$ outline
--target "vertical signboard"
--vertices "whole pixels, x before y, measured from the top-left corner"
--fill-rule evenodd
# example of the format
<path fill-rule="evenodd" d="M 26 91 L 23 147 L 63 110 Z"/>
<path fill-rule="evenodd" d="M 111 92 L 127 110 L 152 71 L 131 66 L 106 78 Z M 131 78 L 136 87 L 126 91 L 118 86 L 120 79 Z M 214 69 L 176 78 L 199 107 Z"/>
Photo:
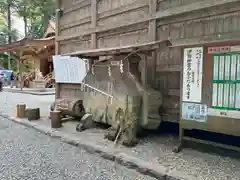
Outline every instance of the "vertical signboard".
<path fill-rule="evenodd" d="M 182 101 L 200 103 L 202 99 L 202 79 L 203 59 L 203 47 L 197 47 L 193 48 L 188 48 L 184 49 L 184 54 L 183 73 L 183 78 Z"/>

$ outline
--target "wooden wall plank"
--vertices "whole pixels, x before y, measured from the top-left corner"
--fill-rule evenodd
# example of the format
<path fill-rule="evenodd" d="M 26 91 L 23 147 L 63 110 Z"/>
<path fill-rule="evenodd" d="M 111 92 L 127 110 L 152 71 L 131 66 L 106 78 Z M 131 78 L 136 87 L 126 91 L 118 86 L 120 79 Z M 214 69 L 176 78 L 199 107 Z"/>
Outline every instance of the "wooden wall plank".
<path fill-rule="evenodd" d="M 136 21 L 124 23 L 110 24 L 107 26 L 102 27 L 90 28 L 87 30 L 77 34 L 74 34 L 67 36 L 58 37 L 57 40 L 60 41 L 76 38 L 84 35 L 91 34 L 94 32 L 99 33 L 97 32 L 107 31 L 109 30 L 121 28 L 125 26 L 134 25 L 139 24 L 137 23 L 147 22 L 154 19 L 164 19 L 172 17 L 183 14 L 184 13 L 193 13 L 191 12 L 202 10 L 204 6 L 204 8 L 224 6 L 231 3 L 235 3 L 240 2 L 237 0 L 203 0 L 205 1 L 201 1 L 193 3 L 183 6 L 170 8 L 166 10 L 157 12 L 153 15 L 141 19 L 137 19 Z M 118 9 L 120 8 L 115 8 L 108 11 L 112 11 L 111 15 L 120 13 L 120 10 L 122 11 L 126 8 Z"/>

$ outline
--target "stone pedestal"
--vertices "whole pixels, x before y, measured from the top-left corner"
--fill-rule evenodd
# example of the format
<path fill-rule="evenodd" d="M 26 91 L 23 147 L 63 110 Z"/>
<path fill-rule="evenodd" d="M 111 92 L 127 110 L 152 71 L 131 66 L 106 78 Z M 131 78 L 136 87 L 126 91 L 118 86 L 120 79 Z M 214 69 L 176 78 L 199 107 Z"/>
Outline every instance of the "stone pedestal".
<path fill-rule="evenodd" d="M 34 87 L 32 88 L 41 89 L 45 89 L 45 81 L 43 80 L 34 80 L 32 86 Z"/>
<path fill-rule="evenodd" d="M 35 120 L 39 120 L 40 118 L 40 108 L 30 108 L 26 109 L 26 115 L 29 121 Z"/>

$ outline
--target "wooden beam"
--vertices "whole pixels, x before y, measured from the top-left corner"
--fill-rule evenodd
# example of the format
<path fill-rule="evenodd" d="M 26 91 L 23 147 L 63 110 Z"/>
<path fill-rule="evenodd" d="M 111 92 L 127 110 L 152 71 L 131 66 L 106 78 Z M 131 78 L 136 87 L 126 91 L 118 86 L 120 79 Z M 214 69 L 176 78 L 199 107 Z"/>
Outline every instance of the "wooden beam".
<path fill-rule="evenodd" d="M 13 43 L 2 46 L 0 46 L 0 52 L 8 52 L 21 50 L 25 49 L 34 48 L 39 48 L 45 46 L 45 45 L 54 44 L 55 38 L 53 37 L 54 38 L 40 39 L 29 39 L 25 38 L 18 41 L 14 42 Z"/>
<path fill-rule="evenodd" d="M 59 29 L 60 21 L 60 12 L 57 12 L 56 15 L 56 25 L 55 34 L 57 38 L 60 34 L 60 27 Z M 57 83 L 55 85 L 55 99 L 59 98 L 60 96 L 60 85 L 61 84 Z M 59 55 L 61 53 L 60 50 L 60 43 L 59 41 L 55 41 L 55 55 Z M 57 4 L 56 2 L 57 6 L 56 5 L 58 11 L 59 10 L 61 9 L 62 2 L 61 4 L 62 0 L 57 0 Z"/>
<path fill-rule="evenodd" d="M 168 89 L 168 92 L 166 94 L 170 96 L 180 96 L 180 89 Z"/>
<path fill-rule="evenodd" d="M 66 14 L 74 11 L 79 9 L 83 7 L 89 6 L 91 4 L 91 0 L 83 0 L 79 1 L 72 6 L 70 7 L 72 8 L 69 8 L 65 10 L 64 9 L 64 14 Z M 70 1 L 69 3 L 71 3 Z"/>
<path fill-rule="evenodd" d="M 199 37 L 187 39 L 181 39 L 173 40 L 171 41 L 172 45 L 172 46 L 169 47 L 185 47 L 200 46 L 215 44 L 220 43 L 224 41 L 225 42 L 235 42 L 239 40 L 240 39 L 240 35 L 239 32 L 230 32 L 226 33 L 219 33 L 218 36 L 214 34 L 214 35 L 205 36 L 203 37 Z"/>
<path fill-rule="evenodd" d="M 167 65 L 159 65 L 156 67 L 156 71 L 159 72 L 181 72 L 182 68 L 182 66 L 180 65 L 169 65 L 171 66 Z"/>
<path fill-rule="evenodd" d="M 152 41 L 156 41 L 157 39 L 157 20 L 155 19 L 149 21 L 148 34 L 148 38 L 150 42 Z M 155 78 L 156 80 L 156 70 L 157 60 L 157 56 L 156 52 L 152 52 L 152 62 L 151 66 L 154 68 L 152 68 L 151 77 L 151 82 L 148 83 L 152 83 L 154 84 L 156 83 Z M 151 16 L 157 12 L 157 1 L 159 0 L 149 0 L 149 16 Z"/>
<path fill-rule="evenodd" d="M 92 28 L 96 28 L 97 24 L 97 0 L 91 0 L 91 26 Z M 93 49 L 97 48 L 97 41 L 96 32 L 92 32 L 94 33 L 91 33 L 91 48 Z"/>
<path fill-rule="evenodd" d="M 55 24 L 56 22 L 55 33 L 56 37 L 59 37 L 60 35 L 60 27 L 59 29 L 60 23 L 60 17 L 61 19 L 60 14 L 60 12 L 57 12 L 56 15 L 56 20 Z M 60 54 L 59 50 L 59 46 L 61 44 L 57 41 L 55 41 L 55 53 L 56 55 Z M 57 10 L 60 10 L 61 8 L 61 1 L 63 0 L 57 0 Z"/>
<path fill-rule="evenodd" d="M 91 23 L 91 16 L 87 17 L 85 17 L 78 20 L 79 21 L 74 21 L 67 24 L 60 25 L 60 29 L 62 30 L 74 27 L 79 26 L 83 24 Z"/>
<path fill-rule="evenodd" d="M 99 14 L 99 19 L 108 18 L 112 16 L 114 16 L 126 13 L 127 12 L 128 12 L 139 9 L 144 7 L 148 7 L 149 5 L 148 1 L 146 0 L 140 0 L 136 1 L 130 4 L 124 5 L 126 6 L 121 6 L 117 8 L 106 11 Z"/>
<path fill-rule="evenodd" d="M 238 152 L 240 153 L 240 148 L 236 146 L 226 145 L 228 144 L 223 144 L 211 141 L 199 139 L 191 137 L 185 136 L 183 138 L 184 140 L 193 142 L 200 143 L 205 145 L 209 145 L 217 148 L 227 149 Z"/>
<path fill-rule="evenodd" d="M 152 41 L 156 41 L 156 19 L 152 19 L 151 21 L 150 19 L 149 25 L 149 29 L 148 34 L 150 43 Z M 157 12 L 157 0 L 149 0 L 149 16 L 151 16 Z"/>
<path fill-rule="evenodd" d="M 187 13 L 183 15 L 174 17 L 175 18 L 164 18 L 157 22 L 157 25 L 158 27 L 164 25 L 170 24 L 177 23 L 185 21 L 191 21 L 199 19 L 207 18 L 211 16 L 216 16 L 224 14 L 228 14 L 240 11 L 240 1 L 238 2 L 234 2 L 236 3 L 229 4 L 226 6 L 216 6 L 212 8 L 205 9 L 204 12 L 200 12 L 200 13 L 196 11 L 190 14 L 191 13 Z"/>
<path fill-rule="evenodd" d="M 129 26 L 136 25 L 134 24 L 139 24 L 143 22 L 147 22 L 147 19 L 144 20 L 142 19 L 138 20 L 137 20 L 133 22 L 129 22 L 121 24 L 118 24 L 116 27 L 116 24 L 111 24 L 108 26 L 99 27 L 95 28 L 91 28 L 84 30 L 83 31 L 78 33 L 79 34 L 75 34 L 68 36 L 59 36 L 55 39 L 58 41 L 63 41 L 77 38 L 81 37 L 94 33 L 98 33 L 111 30 L 115 29 L 122 28 Z"/>
<path fill-rule="evenodd" d="M 175 16 L 186 13 L 202 10 L 209 8 L 210 8 L 214 7 L 228 4 L 236 2 L 239 2 L 239 0 L 202 0 L 194 3 L 186 4 L 187 5 L 178 6 L 171 8 L 168 9 L 163 11 L 159 11 L 153 16 L 149 19 L 161 19 L 170 17 Z"/>

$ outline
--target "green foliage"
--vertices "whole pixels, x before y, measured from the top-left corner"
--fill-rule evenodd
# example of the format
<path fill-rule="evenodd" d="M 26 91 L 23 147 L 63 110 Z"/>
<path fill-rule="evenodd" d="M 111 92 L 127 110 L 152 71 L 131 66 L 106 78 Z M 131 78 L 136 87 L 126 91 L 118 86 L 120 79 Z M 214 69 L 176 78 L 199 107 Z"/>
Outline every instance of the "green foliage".
<path fill-rule="evenodd" d="M 17 39 L 17 31 L 13 29 L 14 30 L 9 31 L 8 27 L 5 20 L 4 13 L 0 13 L 0 46 L 8 43 L 7 40 L 10 35 L 13 41 L 16 41 Z M 5 53 L 0 53 L 0 67 L 6 68 L 7 70 L 8 66 L 8 62 L 9 54 Z M 10 53 L 11 57 L 10 61 L 12 65 L 13 69 L 16 69 L 16 64 L 15 66 L 16 59 L 15 61 L 16 55 L 14 53 Z"/>
<path fill-rule="evenodd" d="M 12 40 L 13 41 L 17 41 L 17 30 L 13 29 L 14 30 L 9 31 L 7 25 L 5 24 L 0 24 L 0 45 L 2 45 L 7 44 L 7 40 L 8 36 L 11 36 Z"/>
<path fill-rule="evenodd" d="M 28 27 L 28 37 L 33 39 L 37 39 L 42 37 L 44 33 L 44 26 L 41 21 L 42 20 L 37 20 L 33 22 L 32 21 L 31 26 Z"/>
<path fill-rule="evenodd" d="M 55 12 L 55 0 L 15 0 L 15 8 L 17 11 L 20 17 L 26 17 L 27 21 L 28 37 L 33 38 L 41 38 L 44 33 L 45 28 L 47 25 L 50 19 L 54 16 Z"/>
<path fill-rule="evenodd" d="M 8 62 L 6 60 L 8 57 L 9 56 L 3 53 L 0 53 L 0 67 L 2 67 L 6 69 L 8 65 Z"/>
<path fill-rule="evenodd" d="M 7 53 L 0 53 L 0 67 L 2 67 L 6 69 L 8 69 L 8 62 L 9 54 Z M 11 58 L 10 61 L 12 66 L 12 70 L 16 70 L 15 71 L 17 70 L 17 66 L 16 62 L 18 59 L 14 53 L 10 53 Z"/>
<path fill-rule="evenodd" d="M 11 5 L 11 9 L 15 11 L 18 16 L 21 17 L 27 21 L 25 23 L 26 29 L 28 31 L 27 36 L 31 38 L 41 38 L 44 33 L 45 27 L 47 26 L 49 19 L 50 19 L 55 16 L 55 0 L 0 0 L 0 26 L 1 26 L 3 19 L 2 21 L 1 15 L 6 17 L 8 4 L 9 2 Z"/>

